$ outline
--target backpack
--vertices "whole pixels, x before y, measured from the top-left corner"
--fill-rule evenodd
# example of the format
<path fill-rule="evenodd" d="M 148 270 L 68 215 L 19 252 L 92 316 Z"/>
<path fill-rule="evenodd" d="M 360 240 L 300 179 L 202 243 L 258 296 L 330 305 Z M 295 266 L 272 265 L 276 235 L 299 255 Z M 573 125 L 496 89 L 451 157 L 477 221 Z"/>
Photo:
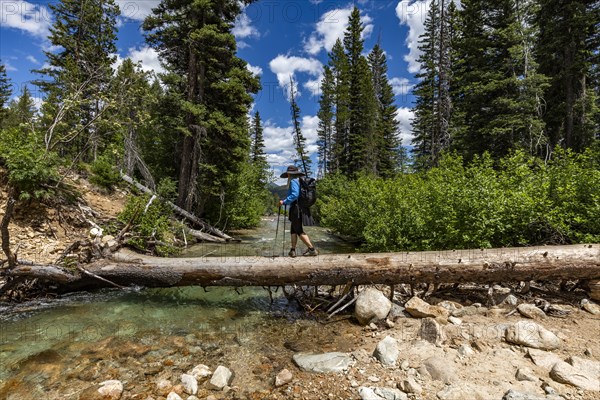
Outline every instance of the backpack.
<path fill-rule="evenodd" d="M 308 208 L 315 204 L 317 195 L 316 192 L 316 180 L 313 178 L 299 177 L 300 189 L 300 195 L 298 201 L 299 206 L 303 208 Z"/>

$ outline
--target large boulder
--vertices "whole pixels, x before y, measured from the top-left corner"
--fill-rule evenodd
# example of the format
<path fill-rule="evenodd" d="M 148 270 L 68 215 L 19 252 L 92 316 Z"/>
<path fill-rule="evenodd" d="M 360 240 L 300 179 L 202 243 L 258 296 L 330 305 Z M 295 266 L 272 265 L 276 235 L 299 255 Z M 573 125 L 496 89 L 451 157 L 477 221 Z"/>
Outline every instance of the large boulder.
<path fill-rule="evenodd" d="M 357 298 L 355 306 L 355 315 L 359 323 L 364 326 L 374 321 L 386 318 L 391 309 L 392 303 L 382 292 L 374 288 L 369 287 L 360 292 Z"/>
<path fill-rule="evenodd" d="M 323 373 L 336 372 L 342 372 L 348 369 L 352 363 L 352 359 L 349 354 L 337 352 L 331 352 L 333 353 L 316 354 L 298 353 L 293 356 L 293 360 L 300 369 L 309 372 Z"/>
<path fill-rule="evenodd" d="M 553 333 L 534 322 L 522 320 L 508 327 L 505 334 L 505 340 L 510 343 L 516 344 L 538 349 L 547 350 L 554 350 L 561 347 L 561 340 Z"/>
<path fill-rule="evenodd" d="M 560 362 L 556 363 L 550 372 L 550 377 L 558 382 L 571 385 L 579 388 L 585 390 L 600 392 L 600 362 L 582 359 L 577 357 L 571 357 L 565 362 Z"/>
<path fill-rule="evenodd" d="M 417 297 L 413 297 L 405 304 L 405 308 L 408 313 L 412 316 L 418 318 L 439 318 L 445 320 L 447 319 L 450 313 L 446 308 L 439 306 L 434 306 L 429 304 L 421 299 Z"/>

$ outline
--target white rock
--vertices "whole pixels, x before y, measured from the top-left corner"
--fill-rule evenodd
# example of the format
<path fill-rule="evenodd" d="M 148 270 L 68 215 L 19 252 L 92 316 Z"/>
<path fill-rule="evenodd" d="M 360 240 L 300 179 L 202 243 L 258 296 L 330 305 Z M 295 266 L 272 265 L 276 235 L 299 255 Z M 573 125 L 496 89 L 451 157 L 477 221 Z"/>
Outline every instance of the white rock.
<path fill-rule="evenodd" d="M 505 300 L 501 303 L 514 306 L 518 304 L 518 298 L 512 294 L 510 294 L 504 299 Z"/>
<path fill-rule="evenodd" d="M 532 394 L 519 392 L 512 389 L 511 389 L 506 392 L 502 398 L 502 400 L 547 400 L 545 396 L 540 396 L 536 394 Z"/>
<path fill-rule="evenodd" d="M 521 315 L 525 316 L 526 318 L 537 319 L 542 319 L 546 317 L 546 315 L 543 311 L 533 304 L 520 304 L 517 308 L 517 309 Z"/>
<path fill-rule="evenodd" d="M 358 391 L 360 396 L 362 400 L 407 400 L 408 396 L 404 393 L 398 389 L 386 388 L 382 388 L 374 387 L 376 388 L 364 387 L 360 387 Z"/>
<path fill-rule="evenodd" d="M 583 299 L 581 303 L 584 310 L 594 315 L 600 315 L 600 306 L 586 299 Z"/>
<path fill-rule="evenodd" d="M 198 383 L 195 377 L 191 375 L 187 374 L 182 374 L 181 379 L 181 380 L 184 390 L 187 394 L 194 395 L 197 393 L 198 389 Z"/>
<path fill-rule="evenodd" d="M 466 344 L 462 344 L 458 349 L 458 352 L 461 357 L 469 357 L 473 355 L 475 353 L 471 346 L 470 346 Z"/>
<path fill-rule="evenodd" d="M 395 365 L 399 355 L 399 351 L 398 344 L 397 340 L 389 336 L 387 336 L 378 343 L 374 352 L 374 357 L 378 359 L 384 366 L 393 366 Z"/>
<path fill-rule="evenodd" d="M 178 394 L 174 392 L 170 392 L 167 397 L 166 400 L 183 400 Z"/>
<path fill-rule="evenodd" d="M 203 364 L 199 364 L 193 368 L 189 374 L 193 376 L 198 380 L 200 380 L 208 377 L 212 375 L 212 372 L 209 367 Z"/>
<path fill-rule="evenodd" d="M 374 288 L 368 287 L 359 293 L 355 305 L 355 316 L 360 324 L 364 326 L 375 320 L 381 320 L 386 318 L 392 307 L 392 302 L 380 291 Z"/>
<path fill-rule="evenodd" d="M 558 382 L 572 385 L 584 390 L 600 392 L 600 363 L 594 361 L 584 360 L 572 357 L 568 361 L 570 363 L 564 362 L 556 363 L 550 372 L 550 377 Z"/>
<path fill-rule="evenodd" d="M 459 318 L 453 316 L 449 316 L 451 317 L 448 317 L 448 321 L 454 325 L 459 326 L 462 324 L 462 320 Z"/>
<path fill-rule="evenodd" d="M 116 380 L 109 380 L 100 383 L 100 388 L 98 389 L 98 393 L 108 400 L 117 400 L 121 398 L 124 389 L 123 385 L 120 381 Z"/>
<path fill-rule="evenodd" d="M 297 366 L 304 371 L 321 373 L 336 372 L 342 372 L 348 369 L 352 363 L 352 359 L 349 354 L 336 352 L 331 353 L 317 354 L 298 353 L 293 356 L 293 359 Z"/>
<path fill-rule="evenodd" d="M 434 306 L 429 304 L 421 299 L 417 297 L 412 297 L 405 305 L 405 309 L 411 316 L 419 318 L 440 318 L 446 320 L 449 316 L 449 311 L 443 307 L 439 306 Z"/>
<path fill-rule="evenodd" d="M 436 395 L 441 400 L 485 400 L 483 396 L 474 388 L 466 384 L 456 384 L 454 385 L 449 385 L 445 386 L 443 390 L 439 391 Z"/>
<path fill-rule="evenodd" d="M 291 372 L 287 369 L 284 369 L 278 373 L 275 379 L 275 387 L 279 387 L 291 382 L 293 378 L 293 376 Z"/>
<path fill-rule="evenodd" d="M 208 384 L 208 388 L 214 390 L 222 390 L 224 387 L 229 385 L 233 377 L 233 373 L 227 368 L 223 366 L 218 366 L 214 372 Z"/>
<path fill-rule="evenodd" d="M 553 368 L 556 363 L 564 361 L 560 357 L 555 354 L 554 353 L 536 349 L 528 349 L 528 355 L 532 360 L 534 364 L 541 367 L 545 369 L 549 372 Z"/>
<path fill-rule="evenodd" d="M 561 344 L 561 340 L 553 333 L 539 325 L 533 322 L 527 321 L 520 321 L 515 324 L 508 327 L 506 331 L 505 338 L 507 342 L 544 350 L 552 350 L 560 348 Z"/>
<path fill-rule="evenodd" d="M 455 369 L 452 362 L 444 358 L 435 356 L 429 358 L 424 361 L 422 366 L 420 372 L 427 373 L 430 375 L 433 380 L 437 380 L 442 381 L 445 383 L 450 383 L 456 379 L 456 374 Z"/>

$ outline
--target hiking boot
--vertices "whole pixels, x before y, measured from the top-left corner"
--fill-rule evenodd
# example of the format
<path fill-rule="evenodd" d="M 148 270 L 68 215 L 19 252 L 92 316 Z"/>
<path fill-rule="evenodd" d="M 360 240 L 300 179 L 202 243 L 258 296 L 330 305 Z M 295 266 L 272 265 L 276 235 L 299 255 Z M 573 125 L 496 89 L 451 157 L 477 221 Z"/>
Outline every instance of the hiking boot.
<path fill-rule="evenodd" d="M 315 248 L 311 249 L 307 249 L 303 254 L 303 256 L 318 256 L 318 250 Z"/>
<path fill-rule="evenodd" d="M 288 253 L 288 257 L 289 256 L 293 258 L 297 257 L 296 256 L 296 251 L 295 249 L 291 249 Z"/>

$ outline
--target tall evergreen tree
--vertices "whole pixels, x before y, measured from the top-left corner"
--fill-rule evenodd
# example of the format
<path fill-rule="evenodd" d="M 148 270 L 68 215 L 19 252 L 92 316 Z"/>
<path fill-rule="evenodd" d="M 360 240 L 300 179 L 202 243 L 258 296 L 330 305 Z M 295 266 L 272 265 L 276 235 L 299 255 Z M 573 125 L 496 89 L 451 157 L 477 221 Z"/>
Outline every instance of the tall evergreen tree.
<path fill-rule="evenodd" d="M 580 151 L 589 145 L 599 130 L 597 94 L 598 76 L 594 71 L 598 66 L 600 23 L 600 3 L 596 1 L 575 0 L 571 1 L 557 0 L 541 0 L 536 20 L 540 30 L 537 42 L 537 53 L 540 66 L 540 72 L 550 77 L 550 85 L 545 93 L 545 105 L 544 120 L 546 124 L 546 131 L 551 146 L 559 145 Z"/>
<path fill-rule="evenodd" d="M 265 188 L 269 181 L 270 175 L 269 165 L 267 161 L 267 157 L 265 151 L 265 147 L 262 122 L 259 111 L 256 111 L 251 124 L 251 133 L 252 143 L 250 157 L 252 163 L 256 170 L 258 180 L 257 185 L 260 187 Z"/>
<path fill-rule="evenodd" d="M 250 147 L 247 123 L 247 113 L 252 100 L 251 93 L 257 92 L 260 85 L 258 79 L 246 69 L 246 63 L 236 56 L 235 38 L 231 32 L 233 24 L 243 5 L 252 1 L 222 0 L 167 0 L 160 3 L 143 24 L 148 33 L 147 40 L 159 52 L 168 70 L 165 80 L 173 89 L 184 94 L 178 105 L 184 120 L 183 124 L 177 127 L 179 132 L 177 154 L 178 182 L 178 193 L 177 204 L 189 211 L 194 210 L 200 213 L 211 213 L 210 207 L 215 208 L 213 200 L 222 205 L 228 191 L 235 192 L 235 188 L 228 187 L 238 181 L 227 177 L 240 171 L 241 166 L 247 159 Z M 220 214 L 219 204 L 215 213 Z"/>
<path fill-rule="evenodd" d="M 535 5 L 533 1 L 503 0 L 491 3 L 480 0 L 464 0 L 460 14 L 460 33 L 455 42 L 457 64 L 453 90 L 458 93 L 456 106 L 461 114 L 461 128 L 457 131 L 456 146 L 468 157 L 487 150 L 496 157 L 501 157 L 514 148 L 522 148 L 533 153 L 539 153 L 544 149 L 545 140 L 540 112 L 541 101 L 546 79 L 538 71 L 532 56 L 532 10 Z"/>
<path fill-rule="evenodd" d="M 341 167 L 343 172 L 351 175 L 361 171 L 375 172 L 375 163 L 377 147 L 374 122 L 376 109 L 375 100 L 370 70 L 366 58 L 361 54 L 364 48 L 362 36 L 364 28 L 360 18 L 360 10 L 355 6 L 349 18 L 347 29 L 344 36 L 344 45 L 348 62 L 349 103 L 348 148 L 346 164 Z"/>
<path fill-rule="evenodd" d="M 300 109 L 296 101 L 296 84 L 291 76 L 290 78 L 290 108 L 292 117 L 293 135 L 297 158 L 294 161 L 296 166 L 305 172 L 306 176 L 309 177 L 311 172 L 311 160 L 306 148 L 306 140 L 301 130 L 300 117 Z"/>
<path fill-rule="evenodd" d="M 349 141 L 350 111 L 349 107 L 350 99 L 350 82 L 349 77 L 350 67 L 342 41 L 338 38 L 329 55 L 329 65 L 332 72 L 335 90 L 334 91 L 334 98 L 335 118 L 331 168 L 335 172 L 346 172 L 349 158 Z"/>
<path fill-rule="evenodd" d="M 14 100 L 10 103 L 4 120 L 1 126 L 4 127 L 21 127 L 24 132 L 31 133 L 35 131 L 35 122 L 36 110 L 34 101 L 27 86 L 24 86 L 20 96 L 19 96 L 18 100 Z"/>
<path fill-rule="evenodd" d="M 112 65 L 115 60 L 116 20 L 120 10 L 113 0 L 86 1 L 72 0 L 63 0 L 50 5 L 54 18 L 49 37 L 51 44 L 61 49 L 57 52 L 45 51 L 48 67 L 35 71 L 48 77 L 35 82 L 47 96 L 43 110 L 45 125 L 49 131 L 46 136 L 47 148 L 61 142 L 70 147 L 75 146 L 75 153 L 83 152 L 84 157 L 88 160 L 95 158 L 102 145 L 104 135 L 112 130 L 103 125 L 111 123 L 105 114 L 111 103 L 105 96 L 109 92 L 107 88 L 113 75 Z"/>
<path fill-rule="evenodd" d="M 334 171 L 333 159 L 334 159 L 333 149 L 335 104 L 335 79 L 332 71 L 329 66 L 325 66 L 323 79 L 321 83 L 321 96 L 319 102 L 320 107 L 317 115 L 319 119 L 318 132 L 318 149 L 319 163 L 318 176 L 322 177 Z"/>
<path fill-rule="evenodd" d="M 399 136 L 399 123 L 396 119 L 397 109 L 394 100 L 393 88 L 389 82 L 387 74 L 388 68 L 386 55 L 378 42 L 373 48 L 368 58 L 372 76 L 377 108 L 375 132 L 377 136 L 377 160 L 376 171 L 378 175 L 385 177 L 390 177 L 397 173 L 401 159 L 402 146 Z"/>
<path fill-rule="evenodd" d="M 8 105 L 9 100 L 12 93 L 10 81 L 6 73 L 6 69 L 5 65 L 0 62 L 0 124 L 1 124 L 5 114 L 5 110 Z"/>

